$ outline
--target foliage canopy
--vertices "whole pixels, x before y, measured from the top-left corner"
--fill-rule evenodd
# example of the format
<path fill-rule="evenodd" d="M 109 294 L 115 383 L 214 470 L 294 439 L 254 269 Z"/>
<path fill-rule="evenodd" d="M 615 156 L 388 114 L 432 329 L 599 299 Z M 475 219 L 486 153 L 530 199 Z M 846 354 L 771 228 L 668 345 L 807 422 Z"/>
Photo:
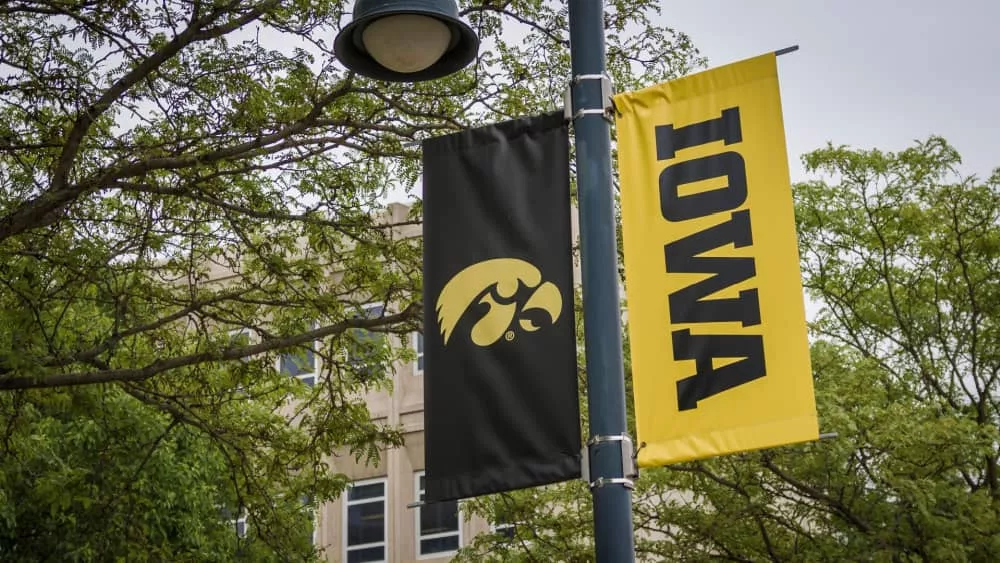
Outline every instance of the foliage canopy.
<path fill-rule="evenodd" d="M 412 187 L 420 173 L 416 141 L 463 127 L 553 109 L 569 74 L 567 15 L 564 3 L 520 0 L 462 2 L 462 13 L 484 41 L 477 63 L 453 77 L 417 85 L 376 83 L 343 70 L 332 56 L 332 40 L 349 17 L 343 0 L 13 0 L 0 5 L 0 406 L 5 424 L 0 454 L 0 556 L 14 560 L 134 557 L 211 559 L 231 551 L 232 531 L 218 513 L 248 510 L 253 520 L 245 556 L 286 559 L 308 554 L 298 499 L 318 504 L 337 495 L 346 483 L 329 466 L 331 452 L 344 450 L 374 462 L 380 448 L 400 442 L 397 430 L 372 421 L 361 399 L 364 391 L 386 385 L 385 370 L 403 354 L 395 339 L 359 338 L 359 330 L 400 335 L 415 329 L 419 313 L 420 243 L 398 231 L 420 219 L 383 213 L 385 193 Z M 614 0 L 607 7 L 609 65 L 616 82 L 626 89 L 699 64 L 688 38 L 651 23 L 655 0 Z M 324 371 L 312 388 L 276 371 L 279 356 L 315 353 Z M 374 318 L 363 311 L 367 302 L 387 304 Z"/>

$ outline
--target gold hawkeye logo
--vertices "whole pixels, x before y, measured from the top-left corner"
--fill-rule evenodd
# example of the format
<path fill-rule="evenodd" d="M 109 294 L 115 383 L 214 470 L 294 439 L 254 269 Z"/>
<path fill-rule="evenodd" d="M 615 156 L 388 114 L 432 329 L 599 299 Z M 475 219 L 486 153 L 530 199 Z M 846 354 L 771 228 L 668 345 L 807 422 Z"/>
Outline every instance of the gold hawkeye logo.
<path fill-rule="evenodd" d="M 499 258 L 476 263 L 462 270 L 449 281 L 440 293 L 436 306 L 441 333 L 446 345 L 462 315 L 475 303 L 487 305 L 489 309 L 485 316 L 476 323 L 471 331 L 472 342 L 480 346 L 489 346 L 503 337 L 508 340 L 515 338 L 511 327 L 518 310 L 518 302 L 502 303 L 497 300 L 507 301 L 514 297 L 522 283 L 528 288 L 534 290 L 521 307 L 522 314 L 537 310 L 545 311 L 553 324 L 558 320 L 562 307 L 562 299 L 559 289 L 551 282 L 542 282 L 541 273 L 535 266 L 523 260 L 510 258 Z M 534 322 L 537 317 L 532 314 L 531 318 L 518 318 L 519 325 L 524 331 L 532 332 L 542 328 Z"/>

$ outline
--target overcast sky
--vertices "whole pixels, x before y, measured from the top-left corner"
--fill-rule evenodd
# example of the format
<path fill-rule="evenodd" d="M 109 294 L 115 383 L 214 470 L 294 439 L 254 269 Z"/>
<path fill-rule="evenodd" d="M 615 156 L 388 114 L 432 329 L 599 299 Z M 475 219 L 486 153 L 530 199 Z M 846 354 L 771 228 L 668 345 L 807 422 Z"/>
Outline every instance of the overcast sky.
<path fill-rule="evenodd" d="M 987 176 L 1000 165 L 1000 23 L 1000 0 L 957 0 L 933 2 L 922 0 L 661 0 L 660 23 L 686 33 L 714 67 L 797 44 L 800 50 L 778 58 L 780 86 L 792 182 L 806 179 L 800 156 L 829 142 L 857 147 L 898 151 L 934 134 L 944 136 L 963 156 L 962 172 Z M 409 199 L 399 190 L 388 195 L 389 202 Z"/>
<path fill-rule="evenodd" d="M 963 171 L 986 176 L 1000 163 L 1000 0 L 959 0 L 931 2 L 926 0 L 662 0 L 661 23 L 689 34 L 713 67 L 796 44 L 801 50 L 778 59 L 784 117 L 793 182 L 804 178 L 799 156 L 828 142 L 897 151 L 933 134 L 942 135 L 963 154 Z"/>

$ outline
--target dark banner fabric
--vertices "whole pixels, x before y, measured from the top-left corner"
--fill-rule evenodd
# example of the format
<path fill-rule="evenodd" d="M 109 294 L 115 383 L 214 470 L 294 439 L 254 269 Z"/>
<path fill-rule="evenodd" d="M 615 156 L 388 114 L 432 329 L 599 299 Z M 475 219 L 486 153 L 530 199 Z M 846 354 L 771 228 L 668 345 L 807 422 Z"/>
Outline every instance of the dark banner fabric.
<path fill-rule="evenodd" d="M 487 126 L 427 140 L 423 143 L 424 331 L 424 389 L 426 502 L 452 500 L 563 481 L 580 476 L 580 436 L 571 247 L 568 131 L 562 111 Z"/>

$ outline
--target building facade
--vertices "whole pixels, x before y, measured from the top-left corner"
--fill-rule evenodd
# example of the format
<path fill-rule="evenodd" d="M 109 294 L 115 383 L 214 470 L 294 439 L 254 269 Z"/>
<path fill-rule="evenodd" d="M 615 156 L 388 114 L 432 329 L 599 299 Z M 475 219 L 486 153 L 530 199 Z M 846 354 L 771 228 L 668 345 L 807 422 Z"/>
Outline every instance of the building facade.
<path fill-rule="evenodd" d="M 333 469 L 348 476 L 353 484 L 338 500 L 322 506 L 317 514 L 314 538 L 328 560 L 355 563 L 382 561 L 398 563 L 414 561 L 441 562 L 450 560 L 459 547 L 466 544 L 476 535 L 490 530 L 489 524 L 480 518 L 464 519 L 455 501 L 415 507 L 421 500 L 424 464 L 423 404 L 423 363 L 420 334 L 413 333 L 406 344 L 412 346 L 418 355 L 415 361 L 395 366 L 392 375 L 392 392 L 380 391 L 369 393 L 365 399 L 375 420 L 403 428 L 405 443 L 402 447 L 385 450 L 378 466 L 358 463 L 349 455 L 334 455 Z"/>
<path fill-rule="evenodd" d="M 338 500 L 320 506 L 315 517 L 313 540 L 327 561 L 349 563 L 445 562 L 450 560 L 461 546 L 468 545 L 477 534 L 512 530 L 503 525 L 494 526 L 479 517 L 464 518 L 456 501 L 421 506 L 425 465 L 424 450 L 424 374 L 422 335 L 413 332 L 403 341 L 395 341 L 394 345 L 411 347 L 416 357 L 413 362 L 397 362 L 390 371 L 391 390 L 370 391 L 364 398 L 374 421 L 403 429 L 404 446 L 383 450 L 379 464 L 358 463 L 348 452 L 334 452 L 331 459 L 332 470 L 347 476 L 353 483 Z M 276 368 L 284 373 L 301 379 L 311 386 L 321 372 L 317 357 L 309 353 L 308 357 L 279 357 Z M 410 208 L 402 204 L 389 204 L 386 220 L 390 223 L 406 222 Z M 420 236 L 420 226 L 408 225 L 397 234 L 404 236 Z M 370 315 L 381 314 L 380 304 L 371 304 Z M 577 233 L 577 216 L 572 213 L 572 226 L 574 240 Z M 579 266 L 574 266 L 574 279 L 579 281 Z"/>

